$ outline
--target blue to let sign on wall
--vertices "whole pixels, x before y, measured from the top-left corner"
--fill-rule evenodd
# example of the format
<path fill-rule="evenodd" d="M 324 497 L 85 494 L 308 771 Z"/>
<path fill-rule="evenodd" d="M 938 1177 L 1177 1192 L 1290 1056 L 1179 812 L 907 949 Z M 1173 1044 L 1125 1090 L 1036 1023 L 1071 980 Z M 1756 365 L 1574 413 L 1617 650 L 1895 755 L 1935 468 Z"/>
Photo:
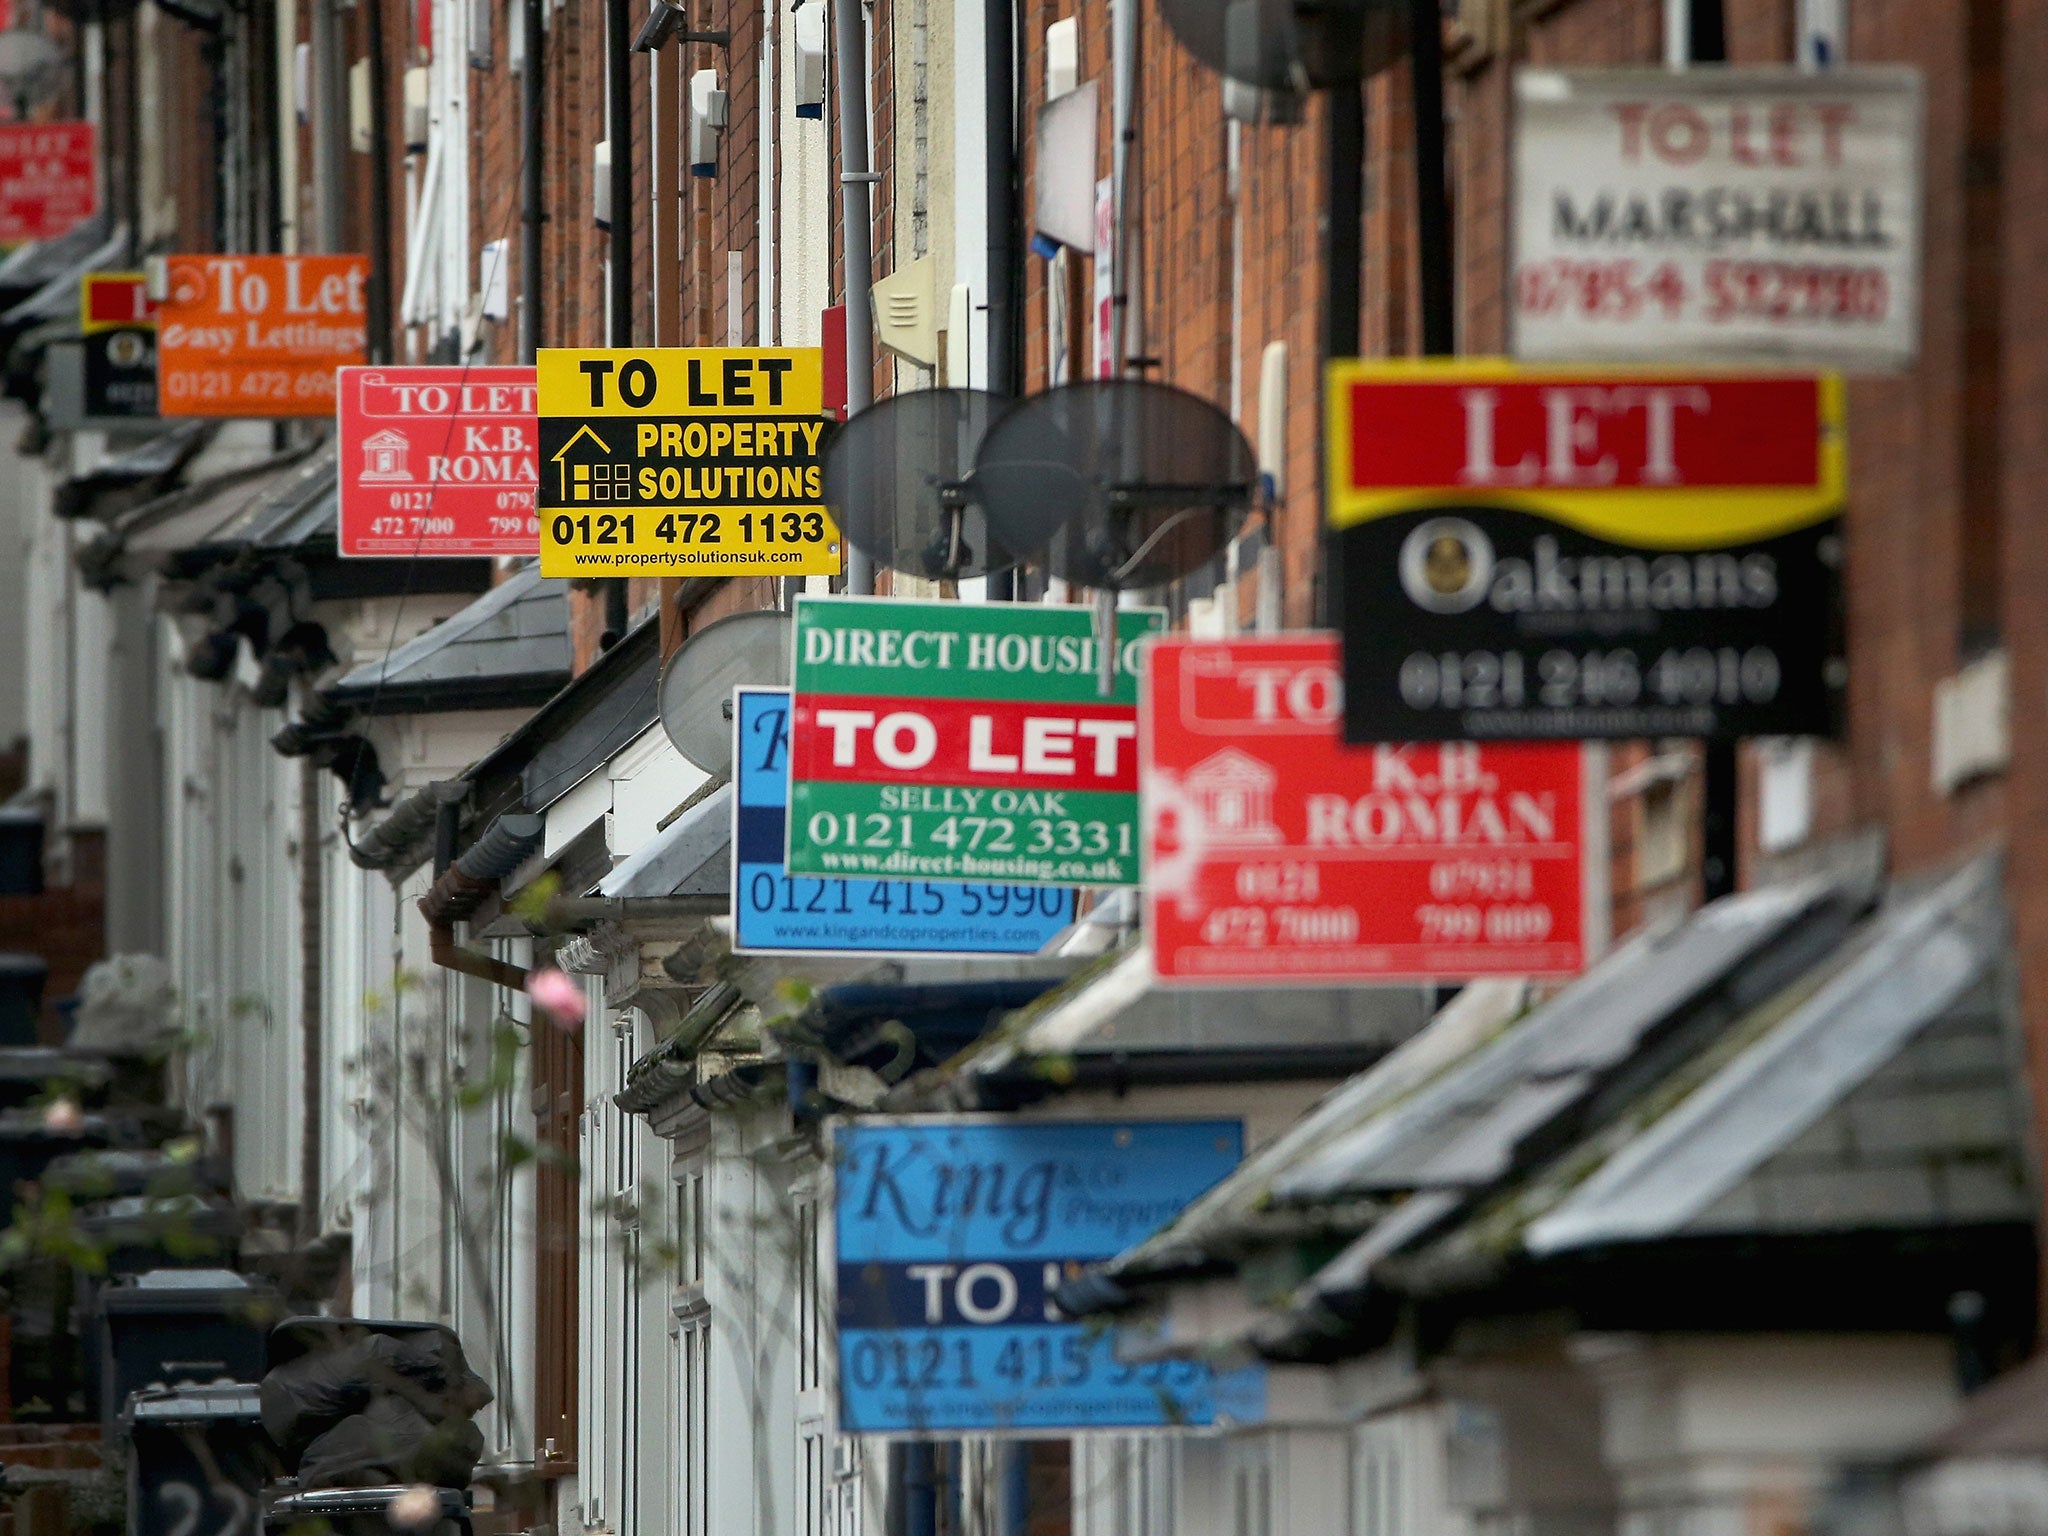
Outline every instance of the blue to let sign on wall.
<path fill-rule="evenodd" d="M 1243 1149 L 1237 1121 L 1021 1122 L 924 1118 L 840 1122 L 834 1141 L 840 1427 L 846 1432 L 899 1434 L 1135 1428 L 1213 1423 L 1220 1410 L 1237 1418 L 1258 1417 L 1256 1372 L 1221 1378 L 1193 1360 L 1129 1365 L 1117 1360 L 1109 1333 L 1063 1319 L 1049 1296 L 1084 1264 L 1109 1258 L 1151 1234 L 1235 1167 Z"/>
<path fill-rule="evenodd" d="M 789 794 L 789 694 L 786 689 L 735 689 L 734 950 L 743 953 L 878 953 L 1034 954 L 1074 920 L 1075 894 L 1072 888 L 1001 884 L 822 878 L 789 875 L 785 855 L 785 827 Z"/>

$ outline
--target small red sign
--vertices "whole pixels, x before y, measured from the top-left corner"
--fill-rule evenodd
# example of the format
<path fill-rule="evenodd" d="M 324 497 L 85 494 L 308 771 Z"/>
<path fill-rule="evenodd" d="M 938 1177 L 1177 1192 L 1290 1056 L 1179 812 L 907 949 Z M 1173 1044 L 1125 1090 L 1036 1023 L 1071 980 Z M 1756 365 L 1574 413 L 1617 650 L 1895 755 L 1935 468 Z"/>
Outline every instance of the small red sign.
<path fill-rule="evenodd" d="M 91 272 L 81 278 L 81 330 L 87 333 L 125 327 L 153 327 L 159 306 L 147 296 L 145 274 L 138 272 Z"/>
<path fill-rule="evenodd" d="M 93 216 L 98 207 L 96 129 L 89 121 L 0 124 L 0 245 L 52 239 L 62 235 Z"/>
<path fill-rule="evenodd" d="M 1463 742 L 1347 747 L 1341 741 L 1343 697 L 1338 639 L 1320 633 L 1223 641 L 1163 639 L 1149 647 L 1142 677 L 1139 751 L 1148 932 L 1160 978 L 1183 984 L 1331 983 L 1574 974 L 1583 965 L 1582 766 L 1577 744 Z"/>
<path fill-rule="evenodd" d="M 536 555 L 540 544 L 535 503 L 538 440 L 535 369 L 528 367 L 345 367 L 339 370 L 340 554 L 376 557 Z"/>
<path fill-rule="evenodd" d="M 1717 377 L 1702 374 L 1644 375 L 1583 377 L 1405 379 L 1354 383 L 1349 398 L 1353 484 L 1360 487 L 1443 487 L 1485 491 L 1603 491 L 1814 486 L 1821 479 L 1820 384 L 1814 377 Z"/>

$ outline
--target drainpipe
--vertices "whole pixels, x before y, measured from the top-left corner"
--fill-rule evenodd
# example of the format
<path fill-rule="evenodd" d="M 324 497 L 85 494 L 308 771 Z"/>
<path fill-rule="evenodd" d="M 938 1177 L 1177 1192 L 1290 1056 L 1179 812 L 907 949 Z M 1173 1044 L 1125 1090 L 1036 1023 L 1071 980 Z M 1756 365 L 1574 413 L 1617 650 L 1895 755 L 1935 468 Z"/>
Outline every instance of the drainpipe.
<path fill-rule="evenodd" d="M 299 896 L 300 900 L 302 1096 L 299 1235 L 303 1243 L 319 1236 L 322 1183 L 322 1044 L 324 984 L 322 939 L 324 926 L 320 798 L 322 771 L 309 756 L 301 765 L 299 836 Z"/>
<path fill-rule="evenodd" d="M 1011 0 L 984 0 L 986 261 L 987 271 L 987 388 L 998 395 L 1014 397 L 1022 393 L 1019 365 L 1015 228 L 1017 224 L 1014 36 L 1014 19 Z"/>
<path fill-rule="evenodd" d="M 610 213 L 609 236 L 610 274 L 608 346 L 631 346 L 635 291 L 632 272 L 633 213 L 631 59 L 632 28 L 628 0 L 606 0 L 607 135 L 610 146 Z"/>
<path fill-rule="evenodd" d="M 1028 1536 L 1031 1504 L 1030 1473 L 1031 1443 L 1023 1441 L 1000 1441 L 996 1447 L 1000 1484 L 1000 1512 L 998 1528 L 999 1536 Z"/>
<path fill-rule="evenodd" d="M 315 191 L 314 249 L 333 254 L 341 250 L 345 203 L 343 186 L 344 144 L 347 135 L 346 74 L 341 48 L 337 0 L 314 0 L 311 13 L 312 134 L 312 174 Z"/>
<path fill-rule="evenodd" d="M 1115 4 L 1112 13 L 1111 55 L 1113 82 L 1112 123 L 1112 180 L 1114 211 L 1114 243 L 1112 254 L 1111 377 L 1122 377 L 1130 359 L 1143 348 L 1142 307 L 1138 290 L 1132 179 L 1138 132 L 1139 8 L 1136 4 Z"/>
<path fill-rule="evenodd" d="M 999 396 L 1014 398 L 1023 394 L 1020 336 L 1021 312 L 1016 298 L 1020 288 L 1015 230 L 1018 221 L 1015 38 L 1011 0 L 984 0 L 985 105 L 987 121 L 984 143 L 987 307 L 986 388 Z M 1018 573 L 1013 569 L 989 574 L 985 592 L 990 601 L 1012 601 L 1018 593 Z"/>
<path fill-rule="evenodd" d="M 1447 184 L 1447 138 L 1444 107 L 1441 0 L 1410 0 L 1411 87 L 1413 108 L 1420 307 L 1424 355 L 1449 356 L 1455 351 L 1455 306 L 1452 239 Z"/>
<path fill-rule="evenodd" d="M 522 186 L 521 273 L 522 286 L 518 345 L 521 362 L 532 366 L 541 340 L 543 319 L 542 280 L 545 207 L 544 166 L 544 23 L 546 0 L 520 0 L 523 32 L 521 162 Z"/>
<path fill-rule="evenodd" d="M 872 402 L 873 380 L 871 291 L 872 281 L 872 223 L 870 187 L 880 177 L 871 170 L 867 117 L 865 45 L 861 0 L 830 0 L 835 12 L 835 68 L 840 139 L 842 221 L 844 236 L 847 413 L 850 418 Z M 847 548 L 845 591 L 870 596 L 874 582 L 873 564 L 865 554 Z"/>
<path fill-rule="evenodd" d="M 381 364 L 391 362 L 392 309 L 391 304 L 392 243 L 391 226 L 391 191 L 386 57 L 382 0 L 370 0 L 365 9 L 370 82 L 371 197 L 370 224 L 372 250 L 366 298 L 369 362 Z"/>
<path fill-rule="evenodd" d="M 510 813 L 498 817 L 475 843 L 443 871 L 417 904 L 430 929 L 430 957 L 435 965 L 512 988 L 523 988 L 527 971 L 456 943 L 452 924 L 471 916 L 502 880 L 541 847 L 545 820 L 537 815 Z"/>
<path fill-rule="evenodd" d="M 528 970 L 456 943 L 451 925 L 438 924 L 430 927 L 430 958 L 436 966 L 522 992 L 528 977 Z"/>
<path fill-rule="evenodd" d="M 1739 750 L 1735 740 L 1709 740 L 1702 743 L 1702 900 L 1710 903 L 1737 891 L 1739 865 Z M 1721 0 L 1664 0 L 1666 67 L 1683 70 L 1694 64 L 1726 62 Z"/>

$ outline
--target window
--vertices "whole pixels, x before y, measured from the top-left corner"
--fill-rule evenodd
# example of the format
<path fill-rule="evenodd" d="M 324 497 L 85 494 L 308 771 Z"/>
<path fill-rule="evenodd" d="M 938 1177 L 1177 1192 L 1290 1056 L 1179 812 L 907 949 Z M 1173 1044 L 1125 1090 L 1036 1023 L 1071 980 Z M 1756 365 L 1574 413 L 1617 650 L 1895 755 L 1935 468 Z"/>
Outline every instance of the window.
<path fill-rule="evenodd" d="M 677 1518 L 675 1536 L 709 1536 L 708 1430 L 710 1315 L 703 1288 L 704 1274 L 707 1175 L 700 1160 L 676 1174 L 675 1288 L 672 1299 L 675 1409 L 678 1439 L 672 1464 L 675 1470 L 672 1492 Z"/>
<path fill-rule="evenodd" d="M 1233 1441 L 1230 1486 L 1234 1536 L 1273 1536 L 1272 1479 L 1269 1441 L 1263 1436 Z"/>
<path fill-rule="evenodd" d="M 533 1030 L 533 1104 L 537 1141 L 553 1155 L 540 1161 L 536 1175 L 536 1234 L 535 1434 L 538 1459 L 552 1475 L 576 1459 L 579 1293 L 577 1175 L 570 1168 L 578 1152 L 578 1106 L 583 1080 L 583 1035 L 552 1028 Z"/>
<path fill-rule="evenodd" d="M 1354 1446 L 1352 1536 L 1403 1536 L 1401 1441 L 1393 1425 L 1369 1423 L 1355 1431 Z"/>
<path fill-rule="evenodd" d="M 804 1199 L 797 1202 L 798 1360 L 798 1387 L 800 1391 L 821 1390 L 825 1383 L 824 1352 L 827 1342 L 823 1307 L 818 1209 L 815 1200 Z"/>

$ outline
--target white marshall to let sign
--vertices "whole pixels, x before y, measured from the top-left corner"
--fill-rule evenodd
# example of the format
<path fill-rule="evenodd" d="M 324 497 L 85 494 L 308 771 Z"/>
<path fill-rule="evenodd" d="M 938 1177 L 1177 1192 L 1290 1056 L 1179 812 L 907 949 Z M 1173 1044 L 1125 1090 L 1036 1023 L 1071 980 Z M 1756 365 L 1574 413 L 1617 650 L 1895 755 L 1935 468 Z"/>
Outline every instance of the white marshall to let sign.
<path fill-rule="evenodd" d="M 1515 82 L 1513 352 L 1524 359 L 1781 362 L 1870 372 L 1903 369 L 1918 352 L 1921 237 L 1921 84 L 1915 69 L 1857 67 L 1815 72 L 1775 69 L 1520 71 Z"/>

